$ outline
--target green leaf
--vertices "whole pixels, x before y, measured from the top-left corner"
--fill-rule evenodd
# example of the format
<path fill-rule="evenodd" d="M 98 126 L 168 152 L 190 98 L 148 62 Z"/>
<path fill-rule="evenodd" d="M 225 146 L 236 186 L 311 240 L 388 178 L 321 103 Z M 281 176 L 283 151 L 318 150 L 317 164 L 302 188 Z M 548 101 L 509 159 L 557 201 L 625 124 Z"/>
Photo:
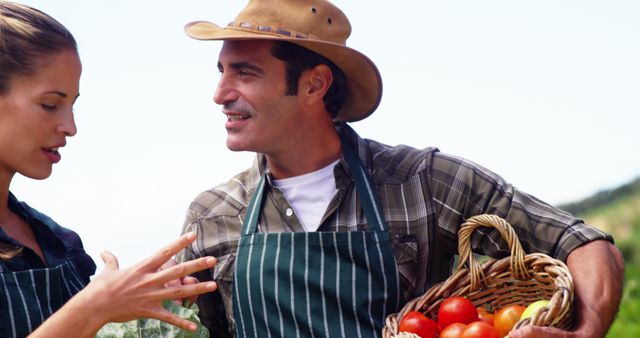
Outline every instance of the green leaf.
<path fill-rule="evenodd" d="M 95 338 L 209 338 L 209 332 L 200 322 L 198 315 L 198 308 L 195 303 L 188 307 L 181 306 L 171 301 L 164 301 L 162 307 L 182 318 L 197 324 L 197 330 L 193 332 L 184 330 L 156 319 L 148 319 L 144 318 L 122 323 L 108 323 L 98 332 Z"/>

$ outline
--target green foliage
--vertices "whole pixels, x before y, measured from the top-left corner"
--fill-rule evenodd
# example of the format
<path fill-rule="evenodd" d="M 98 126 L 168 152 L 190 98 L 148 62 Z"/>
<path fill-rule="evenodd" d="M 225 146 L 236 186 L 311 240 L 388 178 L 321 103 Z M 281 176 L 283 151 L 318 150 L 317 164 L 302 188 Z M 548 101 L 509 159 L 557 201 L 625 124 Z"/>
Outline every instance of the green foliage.
<path fill-rule="evenodd" d="M 606 338 L 630 338 L 640 337 L 640 277 L 640 177 L 630 183 L 618 188 L 598 193 L 582 201 L 561 206 L 560 208 L 573 213 L 582 218 L 588 223 L 600 228 L 612 234 L 616 242 L 617 247 L 621 250 L 625 261 L 625 281 L 622 302 L 617 316 Z"/>
<path fill-rule="evenodd" d="M 640 193 L 640 178 L 638 178 L 633 181 L 620 187 L 610 190 L 601 191 L 592 196 L 580 201 L 559 206 L 559 208 L 578 215 L 583 214 L 603 206 L 610 205 L 612 201 L 618 200 L 618 199 L 633 195 L 638 196 Z"/>
<path fill-rule="evenodd" d="M 170 301 L 164 301 L 163 307 L 173 313 L 178 315 L 180 318 L 187 319 L 197 324 L 198 328 L 195 332 L 186 331 L 167 323 L 154 319 L 147 319 L 143 318 L 123 323 L 108 323 L 98 332 L 95 338 L 190 338 L 209 338 L 209 331 L 203 326 L 202 326 L 197 315 L 198 311 L 197 305 L 193 304 L 189 307 L 184 307 L 176 304 Z"/>
<path fill-rule="evenodd" d="M 616 318 L 607 336 L 609 338 L 631 338 L 640 337 L 640 324 L 638 324 L 638 320 L 640 317 L 640 269 L 636 266 L 627 266 L 625 273 L 625 283 L 624 292 L 620 309 Z"/>

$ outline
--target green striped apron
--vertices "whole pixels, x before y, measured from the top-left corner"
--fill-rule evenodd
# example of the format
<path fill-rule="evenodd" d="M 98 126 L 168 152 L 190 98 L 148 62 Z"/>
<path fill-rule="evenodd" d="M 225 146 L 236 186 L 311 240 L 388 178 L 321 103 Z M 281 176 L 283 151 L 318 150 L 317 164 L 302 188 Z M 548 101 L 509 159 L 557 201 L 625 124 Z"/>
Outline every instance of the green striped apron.
<path fill-rule="evenodd" d="M 25 337 L 33 331 L 54 312 L 60 308 L 64 303 L 85 286 L 74 263 L 68 259 L 65 263 L 55 267 L 10 272 L 2 269 L 0 264 L 0 337 L 5 338 L 14 337 L 12 338 Z"/>
<path fill-rule="evenodd" d="M 237 337 L 379 337 L 387 314 L 397 311 L 400 299 L 398 273 L 389 235 L 368 174 L 349 142 L 343 137 L 342 142 L 343 151 L 356 185 L 368 223 L 368 231 L 344 232 L 310 232 L 256 233 L 265 187 L 264 174 L 248 207 L 237 252 L 234 286 L 234 316 Z"/>

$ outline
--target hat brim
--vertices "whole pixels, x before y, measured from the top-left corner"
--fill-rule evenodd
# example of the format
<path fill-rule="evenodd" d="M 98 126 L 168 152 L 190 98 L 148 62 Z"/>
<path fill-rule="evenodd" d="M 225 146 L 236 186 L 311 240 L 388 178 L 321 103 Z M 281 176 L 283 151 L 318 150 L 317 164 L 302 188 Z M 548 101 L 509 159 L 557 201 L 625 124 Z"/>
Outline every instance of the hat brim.
<path fill-rule="evenodd" d="M 382 95 L 382 82 L 380 74 L 374 63 L 365 55 L 346 46 L 321 40 L 287 37 L 268 32 L 258 33 L 237 27 L 221 27 L 210 22 L 202 21 L 190 22 L 185 27 L 185 31 L 188 36 L 200 40 L 243 40 L 258 39 L 288 41 L 304 47 L 321 55 L 335 63 L 344 72 L 347 83 L 347 94 L 343 105 L 338 112 L 336 119 L 345 122 L 353 122 L 361 120 L 372 114 L 379 105 Z"/>

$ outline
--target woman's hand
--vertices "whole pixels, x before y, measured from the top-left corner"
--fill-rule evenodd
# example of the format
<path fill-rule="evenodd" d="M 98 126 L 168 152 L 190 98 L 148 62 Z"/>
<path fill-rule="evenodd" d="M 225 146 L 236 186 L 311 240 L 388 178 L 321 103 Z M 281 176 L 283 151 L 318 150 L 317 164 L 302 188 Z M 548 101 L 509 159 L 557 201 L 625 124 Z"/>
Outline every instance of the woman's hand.
<path fill-rule="evenodd" d="M 44 323 L 33 333 L 32 337 L 61 337 L 73 332 L 73 337 L 92 337 L 107 322 L 122 322 L 141 317 L 158 319 L 187 330 L 196 330 L 195 324 L 164 309 L 161 305 L 163 300 L 181 299 L 208 292 L 214 291 L 217 287 L 215 282 L 197 282 L 192 284 L 172 285 L 167 282 L 184 277 L 194 272 L 213 267 L 217 261 L 212 257 L 205 257 L 175 265 L 160 271 L 159 268 L 179 251 L 194 241 L 196 237 L 194 233 L 188 233 L 148 258 L 128 268 L 119 269 L 117 258 L 106 250 L 100 255 L 105 263 L 105 270 L 94 278 L 87 286 Z"/>
<path fill-rule="evenodd" d="M 169 281 L 165 283 L 165 287 L 176 287 L 182 285 L 191 284 L 195 284 L 199 282 L 199 280 L 192 276 L 187 276 L 180 279 L 176 279 Z M 193 296 L 183 299 L 180 298 L 172 300 L 178 305 L 189 306 L 183 304 L 192 304 L 196 302 L 198 298 L 198 295 L 193 295 Z M 162 265 L 159 269 L 159 271 L 165 270 L 169 268 L 178 264 L 174 259 L 170 259 Z"/>

